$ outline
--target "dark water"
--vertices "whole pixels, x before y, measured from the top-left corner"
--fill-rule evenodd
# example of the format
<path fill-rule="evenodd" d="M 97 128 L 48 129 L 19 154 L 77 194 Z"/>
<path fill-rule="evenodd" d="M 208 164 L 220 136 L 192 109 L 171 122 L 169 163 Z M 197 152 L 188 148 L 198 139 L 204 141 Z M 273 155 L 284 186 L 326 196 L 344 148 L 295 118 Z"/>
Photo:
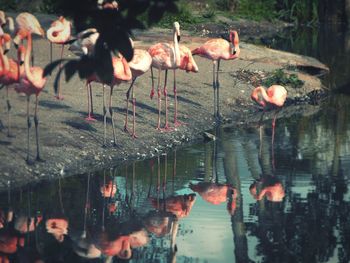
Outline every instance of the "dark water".
<path fill-rule="evenodd" d="M 13 262 L 33 262 L 40 258 L 47 262 L 122 262 L 126 258 L 131 258 L 128 262 L 200 262 L 350 262 L 350 173 L 350 99 L 345 95 L 336 95 L 328 98 L 319 105 L 311 106 L 307 116 L 295 115 L 287 119 L 278 119 L 274 131 L 270 120 L 248 127 L 219 127 L 213 131 L 218 140 L 192 146 L 172 152 L 154 159 L 133 163 L 92 174 L 80 175 L 16 189 L 9 183 L 8 192 L 0 194 L 0 259 L 8 258 Z M 338 86 L 337 78 L 343 74 L 338 68 L 332 77 Z"/>

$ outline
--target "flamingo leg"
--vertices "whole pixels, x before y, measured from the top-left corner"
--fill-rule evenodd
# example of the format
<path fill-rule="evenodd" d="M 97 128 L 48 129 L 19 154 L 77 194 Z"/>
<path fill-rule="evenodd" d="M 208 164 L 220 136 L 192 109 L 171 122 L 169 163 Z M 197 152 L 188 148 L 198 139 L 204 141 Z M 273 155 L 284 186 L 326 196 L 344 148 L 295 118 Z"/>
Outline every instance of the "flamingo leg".
<path fill-rule="evenodd" d="M 219 79 L 219 72 L 220 62 L 220 58 L 217 63 L 216 81 L 216 93 L 217 91 L 216 100 L 217 100 L 216 103 L 216 111 L 217 109 L 216 117 L 218 121 L 221 121 L 222 117 L 220 113 L 220 109 L 219 105 L 220 107 L 219 92 L 220 88 Z"/>
<path fill-rule="evenodd" d="M 92 96 L 91 91 L 91 83 L 87 82 L 86 83 L 87 92 L 88 108 L 88 116 L 84 119 L 87 121 L 96 121 L 96 120 L 91 113 L 91 107 L 92 109 L 91 101 L 92 103 L 91 94 Z"/>
<path fill-rule="evenodd" d="M 61 82 L 59 78 L 58 83 L 58 96 L 57 94 L 56 99 L 61 100 L 63 100 L 63 96 L 61 96 Z M 60 59 L 62 59 L 63 58 L 64 46 L 62 43 L 61 53 L 60 54 Z M 60 70 L 62 67 L 62 61 L 59 66 Z"/>
<path fill-rule="evenodd" d="M 152 100 L 155 92 L 154 89 L 154 77 L 153 72 L 153 68 L 151 65 L 151 76 L 152 86 L 150 96 L 150 97 Z"/>
<path fill-rule="evenodd" d="M 94 115 L 93 106 L 93 100 L 92 87 L 90 82 L 89 84 L 89 89 L 90 99 L 91 115 L 93 116 Z"/>
<path fill-rule="evenodd" d="M 29 157 L 30 149 L 29 144 L 30 130 L 31 126 L 31 122 L 29 114 L 29 108 L 30 98 L 31 97 L 27 96 L 27 155 L 26 160 L 27 164 L 30 164 Z"/>
<path fill-rule="evenodd" d="M 50 43 L 50 63 L 52 63 L 53 59 L 53 49 L 52 42 L 48 42 Z M 51 73 L 50 74 L 51 76 Z"/>
<path fill-rule="evenodd" d="M 7 137 L 14 137 L 11 133 L 11 123 L 10 112 L 12 107 L 11 106 L 9 98 L 9 89 L 7 85 L 6 87 L 6 91 L 7 101 L 6 99 L 7 106 L 7 110 L 8 126 L 8 130 Z"/>
<path fill-rule="evenodd" d="M 105 85 L 103 84 L 103 110 L 104 126 L 104 140 L 103 147 L 106 147 L 106 118 L 107 112 L 105 104 Z"/>
<path fill-rule="evenodd" d="M 273 172 L 275 171 L 275 167 L 274 150 L 274 143 L 275 131 L 276 119 L 278 112 L 278 110 L 277 110 L 274 115 L 274 117 L 272 121 L 272 130 L 271 147 L 271 152 L 272 166 Z"/>
<path fill-rule="evenodd" d="M 157 128 L 155 129 L 160 130 L 160 123 L 161 107 L 161 99 L 160 82 L 161 71 L 162 70 L 158 69 L 158 81 L 157 88 L 158 104 L 158 117 Z"/>
<path fill-rule="evenodd" d="M 38 108 L 38 96 L 36 96 L 35 107 L 34 121 L 35 125 L 36 140 L 37 152 L 36 161 L 43 162 L 44 160 L 40 157 L 39 138 L 39 119 L 37 114 Z"/>
<path fill-rule="evenodd" d="M 213 60 L 213 84 L 214 100 L 214 116 L 215 120 L 217 118 L 216 113 L 217 113 L 216 110 L 216 101 L 217 103 L 216 96 L 216 81 L 215 77 L 216 78 L 215 74 L 216 68 L 216 60 Z"/>
<path fill-rule="evenodd" d="M 126 93 L 126 103 L 127 101 L 126 110 L 126 115 L 125 119 L 124 132 L 129 132 L 128 127 L 128 113 L 129 109 L 128 111 L 129 106 L 130 92 L 136 79 L 137 78 L 133 78 L 130 86 Z"/>
<path fill-rule="evenodd" d="M 174 91 L 173 89 L 174 95 L 174 101 L 175 99 L 174 104 L 175 109 L 174 120 L 174 126 L 177 127 L 182 126 L 180 125 L 184 125 L 187 123 L 182 122 L 177 120 L 178 104 L 177 96 L 176 79 L 176 71 L 174 68 Z"/>
<path fill-rule="evenodd" d="M 110 88 L 109 106 L 109 111 L 111 118 L 112 127 L 113 131 L 113 139 L 114 141 L 113 145 L 116 146 L 117 146 L 116 141 L 116 136 L 114 120 L 113 114 L 112 103 L 113 87 L 112 85 Z"/>
<path fill-rule="evenodd" d="M 136 99 L 134 91 L 134 86 L 132 89 L 132 94 L 133 110 L 133 128 L 132 135 L 130 135 L 134 138 L 137 138 L 136 131 L 135 133 L 136 127 Z"/>
<path fill-rule="evenodd" d="M 163 131 L 172 131 L 173 129 L 169 127 L 168 120 L 168 98 L 167 93 L 168 95 L 167 88 L 167 80 L 168 70 L 165 70 L 165 78 L 164 82 L 163 93 L 165 97 L 165 123 L 164 128 L 160 129 Z"/>

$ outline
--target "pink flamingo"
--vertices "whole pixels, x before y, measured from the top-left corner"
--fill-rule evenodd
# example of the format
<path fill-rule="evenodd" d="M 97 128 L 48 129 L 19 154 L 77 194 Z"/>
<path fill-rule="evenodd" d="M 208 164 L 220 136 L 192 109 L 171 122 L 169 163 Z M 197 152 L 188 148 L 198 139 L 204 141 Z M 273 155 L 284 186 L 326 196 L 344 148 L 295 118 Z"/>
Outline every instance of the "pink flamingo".
<path fill-rule="evenodd" d="M 7 33 L 0 37 L 0 50 L 1 48 L 0 55 L 0 60 L 4 67 L 2 73 L 0 76 L 0 83 L 6 86 L 7 105 L 8 125 L 8 132 L 7 136 L 10 137 L 12 136 L 10 130 L 11 129 L 10 114 L 11 106 L 9 98 L 9 85 L 20 82 L 19 81 L 20 76 L 23 71 L 23 67 L 20 66 L 20 63 L 12 59 L 10 59 L 5 55 L 9 50 L 11 38 Z M 17 53 L 18 61 L 24 61 L 23 57 L 24 53 L 23 48 L 19 48 Z M 2 48 L 3 44 L 5 47 L 4 51 Z"/>
<path fill-rule="evenodd" d="M 209 182 L 200 182 L 197 184 L 192 184 L 192 183 L 189 185 L 190 189 L 197 193 L 206 201 L 212 204 L 217 205 L 227 201 L 227 210 L 230 215 L 233 215 L 236 209 L 237 190 L 230 185 L 226 184 L 222 184 Z"/>
<path fill-rule="evenodd" d="M 190 49 L 183 45 L 179 45 L 180 51 L 180 64 L 179 69 L 184 70 L 187 72 L 192 72 L 197 73 L 198 71 L 198 67 L 193 57 Z M 174 73 L 174 106 L 175 110 L 174 117 L 174 126 L 177 127 L 183 124 L 185 124 L 177 120 L 178 110 L 177 92 L 176 85 L 175 70 Z"/>
<path fill-rule="evenodd" d="M 24 29 L 32 33 L 32 34 L 36 34 L 41 36 L 44 37 L 45 35 L 45 33 L 36 17 L 33 15 L 27 12 L 21 12 L 16 18 L 17 29 L 20 30 L 20 29 Z M 34 62 L 34 53 L 32 49 L 31 52 L 32 56 L 31 59 L 31 63 L 33 66 Z"/>
<path fill-rule="evenodd" d="M 271 85 L 266 91 L 264 87 L 260 86 L 259 86 L 254 89 L 251 94 L 251 99 L 258 103 L 260 105 L 265 109 L 267 106 L 271 106 L 275 108 L 280 109 L 284 104 L 286 100 L 287 96 L 287 91 L 283 86 L 277 85 Z M 273 148 L 274 143 L 275 127 L 276 119 L 278 111 L 276 111 L 272 123 L 272 150 Z"/>
<path fill-rule="evenodd" d="M 64 50 L 64 46 L 67 41 L 71 38 L 71 22 L 67 20 L 62 16 L 60 16 L 58 20 L 54 21 L 49 28 L 46 33 L 47 37 L 50 42 L 50 59 L 52 63 L 52 43 L 59 44 L 62 46 L 61 50 L 60 59 L 62 59 Z M 60 80 L 58 83 L 58 93 L 56 97 L 56 98 L 60 100 L 63 99 L 60 92 Z M 60 64 L 60 69 L 62 66 L 62 64 Z"/>
<path fill-rule="evenodd" d="M 181 62 L 179 45 L 178 42 L 180 38 L 180 26 L 178 22 L 174 22 L 173 29 L 173 44 L 165 43 L 158 43 L 150 47 L 148 50 L 152 58 L 152 67 L 158 68 L 158 83 L 157 87 L 158 103 L 158 115 L 157 130 L 168 131 L 173 130 L 169 127 L 168 120 L 168 112 L 167 87 L 166 89 L 167 81 L 167 74 L 169 69 L 173 69 L 175 75 L 175 70 L 179 67 Z M 165 70 L 165 81 L 163 91 L 165 98 L 165 125 L 163 129 L 160 128 L 161 102 L 160 79 L 162 69 Z M 152 75 L 152 83 L 151 98 L 153 97 L 154 93 L 153 73 Z"/>
<path fill-rule="evenodd" d="M 206 42 L 200 47 L 193 50 L 192 53 L 194 55 L 198 55 L 209 59 L 213 61 L 213 79 L 214 101 L 214 117 L 218 120 L 222 119 L 221 118 L 219 107 L 219 91 L 220 87 L 219 80 L 219 73 L 220 63 L 221 59 L 226 60 L 232 60 L 238 58 L 240 53 L 239 43 L 239 39 L 237 31 L 231 30 L 229 36 L 229 41 L 225 39 L 221 38 L 217 38 L 211 39 Z"/>
<path fill-rule="evenodd" d="M 112 60 L 114 72 L 113 73 L 113 80 L 110 86 L 109 108 L 109 112 L 111 117 L 111 121 L 112 125 L 114 142 L 113 143 L 115 147 L 116 145 L 116 137 L 112 105 L 112 97 L 113 89 L 115 85 L 119 85 L 122 82 L 131 80 L 132 76 L 130 68 L 128 64 L 128 63 L 124 57 L 113 57 Z M 92 74 L 87 80 L 87 85 L 90 85 L 91 82 L 95 82 L 102 83 L 103 85 L 103 104 L 104 126 L 104 142 L 103 146 L 106 146 L 106 125 L 107 111 L 105 105 L 105 98 L 104 94 L 105 88 L 105 84 L 100 80 L 96 74 Z"/>
<path fill-rule="evenodd" d="M 132 76 L 132 81 L 130 86 L 126 94 L 127 102 L 126 115 L 124 129 L 126 131 L 128 131 L 128 110 L 130 95 L 130 90 L 132 94 L 133 112 L 133 127 L 131 135 L 133 138 L 137 138 L 135 131 L 136 105 L 136 99 L 134 94 L 134 90 L 133 86 L 136 79 L 140 76 L 147 72 L 151 66 L 152 62 L 152 58 L 149 53 L 145 50 L 139 49 L 134 49 L 134 54 L 133 59 L 129 62 L 129 66 L 131 70 Z"/>
<path fill-rule="evenodd" d="M 8 26 L 9 31 L 12 32 L 14 31 L 14 21 L 12 17 L 6 16 L 5 12 L 1 10 L 0 11 L 0 27 L 2 27 L 2 28 L 6 26 Z"/>
<path fill-rule="evenodd" d="M 27 95 L 27 155 L 26 160 L 29 164 L 29 133 L 31 125 L 29 114 L 29 110 L 30 96 L 34 94 L 36 95 L 35 108 L 34 119 L 36 135 L 36 142 L 37 150 L 36 161 L 44 161 L 40 156 L 39 145 L 39 119 L 37 115 L 38 107 L 38 97 L 45 86 L 46 82 L 46 78 L 43 77 L 43 69 L 39 67 L 30 67 L 30 59 L 32 47 L 32 34 L 30 30 L 24 29 L 20 29 L 14 39 L 14 43 L 18 45 L 23 39 L 27 39 L 27 48 L 24 48 L 25 53 L 24 64 L 24 71 L 20 78 L 20 83 L 16 84 L 15 90 L 20 93 L 23 93 Z"/>

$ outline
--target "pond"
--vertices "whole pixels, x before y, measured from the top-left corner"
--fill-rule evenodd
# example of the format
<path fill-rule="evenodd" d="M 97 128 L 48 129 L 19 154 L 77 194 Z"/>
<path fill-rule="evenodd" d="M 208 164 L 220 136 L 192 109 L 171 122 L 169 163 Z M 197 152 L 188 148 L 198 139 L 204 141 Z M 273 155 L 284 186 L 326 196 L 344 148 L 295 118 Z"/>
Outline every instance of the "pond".
<path fill-rule="evenodd" d="M 350 195 L 349 191 L 350 181 L 350 98 L 342 94 L 326 98 L 321 104 L 312 106 L 316 110 L 306 116 L 298 115 L 283 119 L 278 118 L 274 130 L 270 120 L 248 126 L 237 127 L 221 126 L 210 132 L 216 135 L 216 140 L 189 146 L 152 159 L 119 166 L 92 174 L 87 174 L 45 182 L 20 189 L 16 189 L 9 183 L 7 192 L 0 194 L 0 259 L 8 258 L 13 262 L 124 262 L 186 262 L 350 262 Z M 337 86 L 348 84 L 339 66 L 330 77 Z M 335 52 L 333 48 L 327 46 L 318 50 Z M 329 46 L 340 41 L 329 41 Z M 339 55 L 337 60 L 348 57 Z"/>

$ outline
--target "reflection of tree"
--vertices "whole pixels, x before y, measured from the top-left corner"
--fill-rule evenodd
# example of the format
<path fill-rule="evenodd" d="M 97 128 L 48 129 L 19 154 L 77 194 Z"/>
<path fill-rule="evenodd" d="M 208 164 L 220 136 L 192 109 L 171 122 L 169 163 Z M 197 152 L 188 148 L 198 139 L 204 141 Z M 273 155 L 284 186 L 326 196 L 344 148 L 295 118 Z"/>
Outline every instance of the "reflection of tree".
<path fill-rule="evenodd" d="M 227 183 L 231 185 L 235 188 L 237 192 L 236 207 L 235 213 L 231 217 L 231 223 L 233 235 L 233 239 L 235 247 L 234 254 L 235 254 L 236 262 L 249 262 L 251 261 L 248 256 L 248 248 L 245 225 L 244 223 L 243 206 L 243 202 L 241 190 L 241 185 L 240 178 L 238 172 L 238 168 L 234 145 L 233 141 L 226 137 L 225 139 L 225 134 L 223 132 L 223 127 L 217 129 L 217 134 L 221 139 L 222 143 L 220 145 L 224 154 L 223 161 L 225 175 Z"/>

